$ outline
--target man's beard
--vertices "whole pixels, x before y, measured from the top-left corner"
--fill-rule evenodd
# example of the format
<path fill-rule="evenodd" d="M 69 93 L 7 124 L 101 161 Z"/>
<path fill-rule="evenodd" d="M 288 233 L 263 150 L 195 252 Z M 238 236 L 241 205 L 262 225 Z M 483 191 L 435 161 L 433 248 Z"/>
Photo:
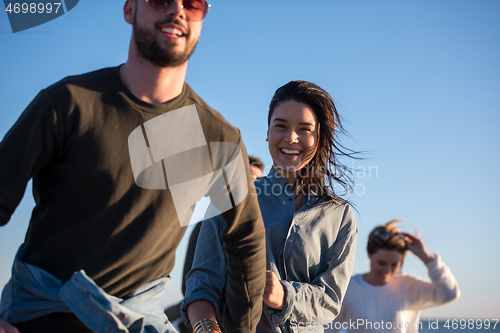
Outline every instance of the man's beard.
<path fill-rule="evenodd" d="M 155 33 L 142 28 L 137 23 L 134 17 L 134 23 L 133 27 L 135 43 L 139 52 L 143 58 L 161 67 L 176 67 L 185 63 L 189 58 L 193 52 L 197 44 L 197 41 L 192 45 L 187 44 L 186 49 L 181 53 L 174 52 L 168 48 L 176 43 L 170 42 L 163 48 L 156 39 Z M 186 44 L 189 39 L 190 31 L 188 31 L 185 36 Z"/>

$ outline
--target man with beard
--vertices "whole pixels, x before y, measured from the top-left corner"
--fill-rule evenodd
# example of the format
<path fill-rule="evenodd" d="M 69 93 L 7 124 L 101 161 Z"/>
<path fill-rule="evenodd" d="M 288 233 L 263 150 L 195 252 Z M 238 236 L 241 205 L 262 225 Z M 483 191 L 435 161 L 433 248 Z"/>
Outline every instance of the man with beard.
<path fill-rule="evenodd" d="M 134 27 L 126 64 L 63 79 L 40 92 L 0 143 L 0 225 L 6 224 L 21 199 L 28 181 L 33 177 L 33 190 L 36 203 L 24 243 L 19 250 L 13 266 L 13 276 L 3 291 L 0 308 L 0 332 L 175 332 L 163 313 L 162 303 L 175 256 L 175 250 L 184 234 L 193 204 L 202 195 L 209 195 L 228 225 L 224 233 L 225 248 L 228 260 L 227 287 L 231 294 L 223 324 L 226 332 L 253 332 L 260 317 L 263 291 L 265 284 L 265 247 L 264 229 L 257 200 L 251 182 L 248 160 L 239 131 L 208 105 L 184 82 L 188 60 L 198 41 L 203 21 L 209 6 L 204 0 L 126 0 L 123 17 Z M 218 330 L 214 312 L 207 318 L 196 316 L 211 304 L 201 302 L 200 308 L 189 309 L 201 332 Z M 185 186 L 201 179 L 205 186 Z M 243 178 L 235 176 L 242 169 Z"/>

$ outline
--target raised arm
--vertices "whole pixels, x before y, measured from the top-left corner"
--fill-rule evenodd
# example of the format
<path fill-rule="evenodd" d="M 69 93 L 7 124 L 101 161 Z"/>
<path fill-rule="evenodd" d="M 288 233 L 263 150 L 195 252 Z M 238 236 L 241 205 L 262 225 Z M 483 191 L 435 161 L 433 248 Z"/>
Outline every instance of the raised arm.
<path fill-rule="evenodd" d="M 431 281 L 427 281 L 419 278 L 414 278 L 409 286 L 411 296 L 415 305 L 421 309 L 437 306 L 450 302 L 460 297 L 460 292 L 457 281 L 448 266 L 443 263 L 439 254 L 437 253 L 430 255 L 423 241 L 419 238 L 413 235 L 405 233 L 405 239 L 409 248 L 416 256 L 420 258 L 427 267 Z"/>

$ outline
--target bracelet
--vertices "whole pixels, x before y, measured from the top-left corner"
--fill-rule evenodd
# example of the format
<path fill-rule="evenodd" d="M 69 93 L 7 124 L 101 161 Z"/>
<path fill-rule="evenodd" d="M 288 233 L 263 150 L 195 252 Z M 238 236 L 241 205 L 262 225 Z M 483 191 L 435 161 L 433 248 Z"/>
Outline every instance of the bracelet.
<path fill-rule="evenodd" d="M 213 332 L 222 333 L 220 328 L 216 320 L 210 318 L 206 318 L 197 322 L 193 327 L 193 332 L 196 333 L 206 333 Z"/>

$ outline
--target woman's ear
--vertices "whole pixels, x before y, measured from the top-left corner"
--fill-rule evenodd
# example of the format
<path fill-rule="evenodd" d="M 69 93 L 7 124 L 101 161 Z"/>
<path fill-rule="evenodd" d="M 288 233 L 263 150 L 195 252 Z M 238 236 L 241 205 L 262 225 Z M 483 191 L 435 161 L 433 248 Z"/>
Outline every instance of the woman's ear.
<path fill-rule="evenodd" d="M 267 131 L 266 142 L 269 142 L 269 130 Z"/>

